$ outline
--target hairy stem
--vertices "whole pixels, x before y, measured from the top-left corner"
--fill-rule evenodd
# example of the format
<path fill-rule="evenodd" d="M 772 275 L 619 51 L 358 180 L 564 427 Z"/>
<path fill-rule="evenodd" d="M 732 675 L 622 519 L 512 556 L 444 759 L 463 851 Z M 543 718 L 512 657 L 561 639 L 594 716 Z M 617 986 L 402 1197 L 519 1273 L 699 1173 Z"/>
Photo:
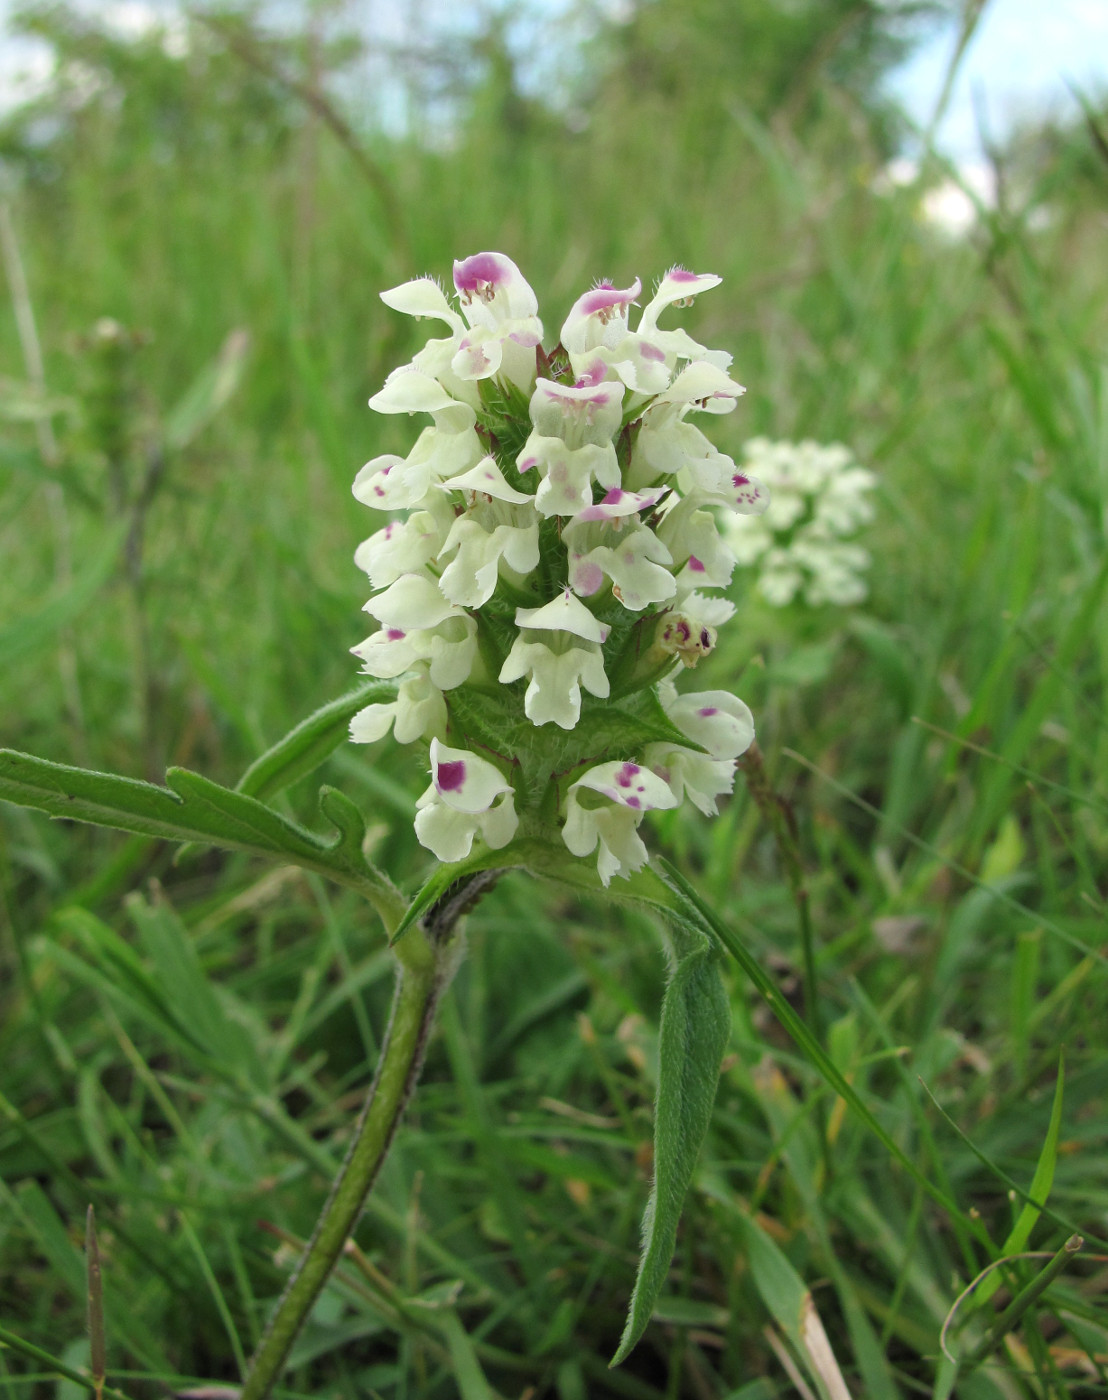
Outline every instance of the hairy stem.
<path fill-rule="evenodd" d="M 398 974 L 391 1015 L 375 1075 L 346 1159 L 334 1183 L 312 1237 L 280 1301 L 248 1369 L 239 1400 L 266 1400 L 278 1380 L 297 1336 L 352 1233 L 418 1081 L 438 1001 L 448 984 L 457 959 L 453 943 L 457 923 L 501 872 L 483 872 L 460 888 L 456 885 L 424 921 L 408 930 L 397 944 Z"/>

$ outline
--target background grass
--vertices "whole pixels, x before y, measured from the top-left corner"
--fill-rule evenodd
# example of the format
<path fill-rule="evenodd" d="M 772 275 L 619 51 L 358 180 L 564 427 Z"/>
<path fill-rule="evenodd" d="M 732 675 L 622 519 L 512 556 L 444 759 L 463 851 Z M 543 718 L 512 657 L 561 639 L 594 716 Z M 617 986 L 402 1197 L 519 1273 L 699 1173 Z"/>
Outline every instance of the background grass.
<path fill-rule="evenodd" d="M 880 479 L 869 604 L 853 611 L 770 610 L 738 579 L 739 614 L 696 679 L 738 690 L 753 708 L 773 781 L 795 817 L 818 950 L 818 1012 L 831 1058 L 952 1205 L 936 1207 L 829 1091 L 741 978 L 733 977 L 734 1035 L 663 1306 L 631 1361 L 608 1372 L 631 1286 L 649 1175 L 657 1017 L 666 966 L 650 921 L 510 878 L 479 907 L 417 1100 L 346 1261 L 298 1346 L 289 1393 L 360 1396 L 761 1397 L 829 1390 L 799 1349 L 792 1286 L 804 1281 L 855 1395 L 1089 1396 L 1106 1390 L 1106 1023 L 1108 386 L 1102 125 L 1032 134 L 998 157 L 1004 198 L 967 237 L 952 240 L 920 218 L 920 187 L 885 191 L 879 178 L 895 129 L 871 82 L 889 55 L 868 6 L 808 7 L 794 35 L 769 5 L 750 9 L 760 49 L 707 1 L 600 34 L 559 108 L 528 98 L 495 23 L 462 58 L 463 87 L 415 108 L 408 135 L 389 137 L 352 119 L 340 47 L 318 14 L 301 37 L 270 42 L 245 22 L 194 23 L 184 58 L 56 10 L 29 18 L 66 59 L 56 90 L 2 133 L 13 182 L 8 207 L 45 359 L 49 419 L 17 330 L 18 290 L 0 320 L 0 741 L 11 747 L 145 777 L 176 761 L 232 784 L 265 745 L 351 684 L 366 586 L 349 556 L 374 523 L 348 493 L 362 460 L 410 444 L 412 425 L 374 418 L 363 405 L 420 334 L 378 302 L 378 290 L 485 247 L 512 255 L 537 289 L 549 336 L 592 278 L 654 278 L 676 261 L 725 279 L 683 319 L 699 340 L 731 349 L 748 396 L 713 436 L 732 453 L 753 434 L 847 442 Z M 111 1379 L 129 1395 L 156 1395 L 190 1377 L 233 1383 L 321 1203 L 376 1057 L 391 969 L 367 910 L 311 876 L 201 851 L 179 863 L 160 845 L 58 823 L 0 806 L 0 1326 L 75 1368 L 85 1365 L 83 1215 L 95 1203 L 104 1265 Z M 800 1006 L 802 989 L 798 914 L 772 832 L 741 785 L 718 820 L 664 813 L 652 835 Z M 1087 1251 L 956 1381 L 940 1361 L 939 1330 L 963 1287 L 1005 1252 L 1053 1252 L 1078 1229 Z M 351 793 L 376 824 L 376 859 L 413 888 L 427 865 L 409 823 L 424 777 L 411 750 L 339 751 L 320 775 Z M 1046 1260 L 1023 1259 L 961 1306 L 948 1344 L 965 1356 Z M 180 404 L 235 329 L 250 335 L 238 385 L 200 421 Z M 13 1347 L 0 1348 L 0 1386 L 11 1396 L 77 1393 Z M 1037 1169 L 1050 1209 L 1012 1234 Z M 305 781 L 286 800 L 309 823 L 315 783 Z M 1059 1133 L 1049 1131 L 1063 1047 L 1067 1063 Z"/>

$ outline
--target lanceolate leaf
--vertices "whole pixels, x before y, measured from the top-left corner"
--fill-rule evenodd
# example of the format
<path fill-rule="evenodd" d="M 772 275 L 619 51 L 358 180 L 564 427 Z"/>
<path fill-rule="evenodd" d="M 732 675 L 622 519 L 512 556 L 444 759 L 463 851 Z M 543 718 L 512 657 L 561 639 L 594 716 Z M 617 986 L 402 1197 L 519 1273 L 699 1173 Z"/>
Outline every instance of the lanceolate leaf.
<path fill-rule="evenodd" d="M 400 918 L 405 902 L 385 876 L 366 861 L 352 836 L 351 815 L 343 806 L 339 820 L 340 835 L 327 839 L 300 827 L 248 795 L 227 789 L 197 774 L 179 768 L 169 769 L 165 788 L 137 780 L 71 767 L 7 750 L 0 750 L 0 798 L 45 811 L 53 815 L 175 841 L 200 841 L 279 858 L 321 872 L 369 897 L 390 927 Z M 327 797 L 329 812 L 338 813 L 340 808 Z"/>
<path fill-rule="evenodd" d="M 236 786 L 238 791 L 263 800 L 286 788 L 321 765 L 347 738 L 350 721 L 356 713 L 370 704 L 395 699 L 397 682 L 374 680 L 324 706 L 305 719 L 251 764 Z"/>
<path fill-rule="evenodd" d="M 643 1222 L 643 1242 L 639 1268 L 625 1329 L 612 1365 L 623 1362 L 643 1334 L 669 1270 L 682 1208 L 711 1115 L 721 1061 L 730 1029 L 730 1006 L 721 980 L 717 952 L 707 937 L 694 929 L 678 927 L 675 934 L 677 960 L 663 1003 L 659 1042 L 659 1079 L 654 1128 L 654 1180 Z"/>
<path fill-rule="evenodd" d="M 736 961 L 769 1005 L 779 1021 L 826 1083 L 839 1094 L 878 1138 L 889 1152 L 928 1195 L 952 1215 L 959 1217 L 981 1238 L 983 1233 L 960 1209 L 955 1201 L 932 1180 L 902 1149 L 882 1125 L 827 1054 L 804 1022 L 795 1012 L 772 979 L 729 927 L 708 908 L 684 876 L 668 861 L 661 857 L 659 861 L 669 890 L 694 924 L 712 933 Z"/>

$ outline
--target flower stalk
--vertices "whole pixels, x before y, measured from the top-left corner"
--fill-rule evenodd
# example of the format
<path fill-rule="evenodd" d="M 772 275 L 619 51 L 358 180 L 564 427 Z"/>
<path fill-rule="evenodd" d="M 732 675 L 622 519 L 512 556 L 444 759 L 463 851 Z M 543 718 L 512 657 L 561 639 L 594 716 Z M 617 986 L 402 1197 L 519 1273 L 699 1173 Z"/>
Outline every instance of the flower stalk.
<path fill-rule="evenodd" d="M 489 872 L 483 873 L 476 891 L 450 891 L 448 907 L 438 906 L 423 924 L 411 928 L 394 948 L 398 966 L 392 1010 L 374 1078 L 346 1158 L 307 1247 L 275 1311 L 244 1378 L 240 1400 L 265 1400 L 279 1379 L 293 1345 L 355 1227 L 416 1086 L 438 1004 L 457 963 L 458 920 L 490 883 Z"/>

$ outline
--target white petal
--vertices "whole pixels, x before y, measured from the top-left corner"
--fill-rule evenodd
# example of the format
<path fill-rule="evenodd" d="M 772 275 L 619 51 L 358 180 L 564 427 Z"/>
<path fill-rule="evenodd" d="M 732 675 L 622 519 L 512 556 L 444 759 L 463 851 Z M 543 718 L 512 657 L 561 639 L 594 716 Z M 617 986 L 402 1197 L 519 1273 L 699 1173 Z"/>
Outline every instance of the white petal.
<path fill-rule="evenodd" d="M 457 811 L 473 814 L 485 812 L 500 794 L 511 791 L 511 786 L 493 764 L 467 751 L 449 747 L 439 742 L 437 738 L 431 740 L 430 753 L 432 776 L 432 786 L 442 802 Z"/>
<path fill-rule="evenodd" d="M 369 400 L 369 407 L 380 413 L 396 413 L 433 412 L 450 407 L 455 401 L 436 380 L 416 370 L 403 368 L 390 374 L 383 388 Z"/>
<path fill-rule="evenodd" d="M 518 829 L 519 820 L 514 807 L 514 794 L 509 790 L 498 800 L 480 820 L 481 833 L 487 845 L 494 850 L 502 849 L 513 839 Z"/>
<path fill-rule="evenodd" d="M 428 575 L 411 573 L 404 575 L 366 603 L 364 610 L 388 628 L 424 629 L 433 627 L 448 617 L 457 615 L 459 611 L 444 598 L 436 581 Z"/>
<path fill-rule="evenodd" d="M 569 792 L 579 788 L 589 788 L 621 806 L 629 807 L 636 811 L 671 808 L 677 805 L 677 800 L 665 782 L 647 767 L 633 762 L 619 760 L 592 767 L 570 787 Z"/>
<path fill-rule="evenodd" d="M 405 744 L 446 729 L 448 715 L 442 691 L 434 685 L 426 673 L 421 673 L 402 682 L 397 698 L 394 737 L 398 743 Z"/>
<path fill-rule="evenodd" d="M 538 309 L 537 298 L 514 262 L 503 253 L 483 252 L 455 262 L 453 270 L 454 283 L 470 324 L 491 324 L 508 319 L 518 319 L 536 316 Z"/>
<path fill-rule="evenodd" d="M 448 618 L 430 633 L 420 633 L 420 640 L 425 642 L 424 657 L 429 660 L 431 681 L 444 692 L 463 684 L 469 679 L 477 653 L 477 625 L 474 619 L 458 610 L 460 615 Z"/>
<path fill-rule="evenodd" d="M 468 471 L 441 483 L 441 490 L 453 489 L 478 492 L 506 502 L 519 504 L 530 502 L 534 497 L 518 491 L 508 485 L 493 456 L 488 455 Z"/>
<path fill-rule="evenodd" d="M 437 801 L 424 802 L 424 798 L 436 796 L 433 784 L 420 800 L 413 825 L 417 839 L 442 862 L 450 863 L 465 859 L 470 853 L 479 821 L 472 815 L 460 812 Z"/>
<path fill-rule="evenodd" d="M 515 620 L 516 626 L 569 632 L 586 640 L 598 643 L 606 641 L 610 629 L 596 619 L 586 606 L 579 601 L 567 587 L 563 593 L 547 604 L 537 609 L 517 609 Z"/>
<path fill-rule="evenodd" d="M 459 332 L 463 330 L 462 320 L 450 306 L 440 286 L 430 277 L 415 279 L 380 293 L 381 300 L 392 309 L 417 317 L 430 317 L 444 321 Z"/>
<path fill-rule="evenodd" d="M 658 316 L 665 307 L 675 303 L 686 302 L 701 292 L 711 289 L 720 284 L 721 278 L 713 274 L 694 274 L 676 266 L 664 276 L 653 298 L 643 312 L 639 325 L 640 333 L 654 330 Z"/>
<path fill-rule="evenodd" d="M 683 734 L 706 750 L 714 760 L 735 760 L 750 747 L 755 735 L 753 718 L 749 709 L 742 700 L 727 691 L 707 691 L 682 695 L 666 707 L 669 718 Z"/>
<path fill-rule="evenodd" d="M 574 519 L 572 523 L 581 522 L 604 521 L 628 516 L 652 507 L 666 494 L 668 488 L 660 487 L 641 492 L 628 491 L 616 487 L 608 491 L 600 502 L 585 507 Z"/>
<path fill-rule="evenodd" d="M 361 710 L 350 721 L 350 740 L 356 743 L 372 743 L 384 737 L 389 731 L 393 724 L 397 708 L 397 701 L 387 703 L 375 703 Z"/>

